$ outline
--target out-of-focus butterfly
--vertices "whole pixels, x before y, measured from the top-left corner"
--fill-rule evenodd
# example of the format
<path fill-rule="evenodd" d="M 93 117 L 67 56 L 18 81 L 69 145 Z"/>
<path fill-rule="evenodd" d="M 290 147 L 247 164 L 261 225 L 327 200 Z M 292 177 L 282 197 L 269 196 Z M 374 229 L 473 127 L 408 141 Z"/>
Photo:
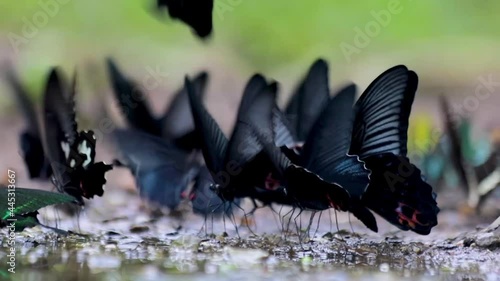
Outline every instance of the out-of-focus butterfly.
<path fill-rule="evenodd" d="M 38 213 L 38 210 L 47 206 L 66 203 L 78 203 L 74 197 L 65 194 L 57 193 L 34 189 L 16 187 L 15 189 L 9 189 L 4 186 L 0 186 L 0 212 L 1 216 L 0 221 L 0 228 L 7 227 L 13 227 L 16 232 L 21 231 L 26 228 L 41 225 L 37 217 Z"/>
<path fill-rule="evenodd" d="M 50 162 L 53 172 L 52 181 L 59 191 L 74 196 L 80 205 L 84 205 L 83 198 L 89 199 L 95 196 L 102 196 L 104 192 L 103 186 L 106 182 L 105 173 L 113 168 L 103 162 L 95 163 L 96 149 L 96 140 L 93 131 L 78 131 L 77 128 L 75 108 L 76 74 L 70 89 L 58 70 L 54 68 L 50 72 L 47 82 L 44 97 L 43 126 L 44 124 L 43 142 L 45 146 L 46 155 Z"/>
<path fill-rule="evenodd" d="M 212 20 L 213 0 L 156 0 L 156 4 L 158 11 L 166 7 L 171 18 L 180 20 L 191 27 L 193 30 L 199 37 L 204 38 L 208 37 L 212 31 Z"/>
<path fill-rule="evenodd" d="M 9 68 L 6 73 L 6 79 L 13 92 L 17 104 L 24 116 L 25 122 L 25 128 L 21 134 L 19 140 L 20 147 L 22 152 L 22 156 L 29 173 L 29 177 L 32 179 L 49 179 L 52 173 L 50 165 L 48 160 L 45 156 L 41 139 L 41 134 L 35 107 L 29 97 L 27 92 L 14 72 L 14 70 Z"/>
<path fill-rule="evenodd" d="M 137 129 L 156 136 L 164 138 L 174 143 L 178 147 L 190 152 L 194 149 L 199 148 L 199 141 L 195 136 L 195 130 L 188 98 L 186 91 L 184 87 L 180 88 L 175 94 L 171 102 L 161 117 L 155 117 L 150 108 L 149 102 L 146 95 L 141 90 L 138 84 L 125 76 L 111 59 L 107 60 L 108 69 L 115 96 L 121 111 L 130 127 Z M 208 74 L 205 72 L 201 72 L 193 79 L 194 87 L 202 100 L 205 95 L 205 91 L 208 80 Z"/>
<path fill-rule="evenodd" d="M 206 181 L 206 177 L 197 173 L 203 170 L 197 159 L 194 151 L 200 147 L 200 140 L 196 134 L 187 93 L 184 87 L 178 90 L 163 116 L 158 118 L 151 112 L 148 101 L 135 83 L 123 75 L 116 65 L 112 60 L 108 60 L 108 68 L 115 95 L 121 110 L 126 119 L 130 129 L 116 130 L 114 134 L 121 164 L 127 166 L 134 174 L 141 196 L 154 204 L 175 210 L 184 199 L 191 199 L 197 213 L 215 214 L 222 213 L 222 210 L 211 208 L 209 203 L 204 201 L 210 193 L 210 183 Z M 208 73 L 202 72 L 196 76 L 193 82 L 196 95 L 203 99 L 208 78 Z M 195 186 L 192 190 L 188 186 L 195 180 Z"/>
<path fill-rule="evenodd" d="M 444 116 L 444 123 L 450 146 L 450 156 L 452 165 L 458 175 L 460 185 L 464 190 L 467 195 L 467 203 L 472 208 L 479 209 L 484 201 L 500 184 L 500 152 L 494 148 L 490 148 L 490 144 L 486 141 L 478 141 L 474 142 L 472 139 L 472 126 L 470 121 L 460 116 L 454 116 L 445 97 L 441 97 L 441 105 Z"/>
<path fill-rule="evenodd" d="M 327 105 L 330 99 L 329 81 L 328 72 L 328 65 L 326 61 L 322 59 L 317 59 L 311 66 L 307 74 L 297 87 L 294 93 L 290 99 L 284 111 L 288 120 L 290 128 L 298 145 L 301 143 L 305 142 L 316 121 Z M 276 140 L 279 144 L 280 140 Z"/>

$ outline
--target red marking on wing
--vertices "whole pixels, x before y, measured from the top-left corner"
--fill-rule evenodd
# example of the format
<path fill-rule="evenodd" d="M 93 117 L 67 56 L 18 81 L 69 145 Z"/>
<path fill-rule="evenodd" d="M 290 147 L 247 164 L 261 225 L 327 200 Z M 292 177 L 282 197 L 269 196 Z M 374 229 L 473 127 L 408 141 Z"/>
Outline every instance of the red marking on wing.
<path fill-rule="evenodd" d="M 329 207 L 334 208 L 338 210 L 340 210 L 340 209 L 339 205 L 334 202 L 334 200 L 332 200 L 329 194 L 326 194 L 326 196 L 329 202 Z"/>
<path fill-rule="evenodd" d="M 269 173 L 265 180 L 265 188 L 268 190 L 276 190 L 281 186 L 280 181 L 273 178 L 272 173 Z"/>
<path fill-rule="evenodd" d="M 410 228 L 415 228 L 416 225 L 427 226 L 429 225 L 429 223 L 425 223 L 425 224 L 418 221 L 417 215 L 421 213 L 420 211 L 416 210 L 409 206 L 403 203 L 399 202 L 398 204 L 400 204 L 398 206 L 395 210 L 398 215 L 398 220 L 400 224 L 404 225 L 405 221 Z M 405 215 L 402 211 L 402 207 L 406 207 L 414 210 L 413 211 L 411 218 Z"/>

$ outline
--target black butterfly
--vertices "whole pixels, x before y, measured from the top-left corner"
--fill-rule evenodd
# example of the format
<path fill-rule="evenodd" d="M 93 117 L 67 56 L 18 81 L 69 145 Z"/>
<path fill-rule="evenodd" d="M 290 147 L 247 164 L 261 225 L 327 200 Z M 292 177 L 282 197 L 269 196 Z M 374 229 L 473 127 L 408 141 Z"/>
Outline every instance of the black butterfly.
<path fill-rule="evenodd" d="M 437 214 L 439 210 L 435 199 L 436 195 L 433 191 L 431 186 L 423 180 L 420 170 L 414 165 L 410 163 L 407 157 L 407 139 L 408 121 L 418 82 L 418 78 L 415 73 L 400 65 L 392 68 L 381 74 L 367 89 L 358 100 L 355 105 L 355 117 L 354 126 L 349 154 L 359 156 L 362 161 L 366 163 L 367 168 L 371 170 L 370 185 L 362 196 L 362 202 L 368 207 L 402 230 L 410 230 L 423 235 L 429 234 L 431 230 L 437 223 Z"/>
<path fill-rule="evenodd" d="M 183 87 L 175 95 L 162 118 L 155 118 L 151 112 L 146 97 L 132 81 L 124 77 L 112 61 L 108 59 L 108 66 L 115 94 L 122 112 L 133 129 L 125 130 L 117 130 L 114 135 L 120 157 L 120 162 L 131 170 L 135 177 L 141 196 L 151 202 L 175 210 L 183 199 L 192 199 L 194 204 L 198 204 L 202 199 L 194 200 L 197 196 L 196 193 L 202 193 L 209 189 L 210 183 L 206 183 L 201 175 L 197 175 L 200 166 L 193 152 L 201 144 L 196 135 L 187 93 Z M 193 82 L 196 94 L 201 100 L 204 95 L 208 77 L 207 72 L 198 74 Z M 205 208 L 206 214 L 213 211 L 207 204 L 195 206 L 200 213 Z M 189 191 L 188 187 L 191 182 L 198 179 L 193 190 Z M 168 183 L 165 178 L 169 179 Z"/>
<path fill-rule="evenodd" d="M 44 112 L 43 121 L 44 127 L 43 142 L 45 145 L 46 156 L 50 161 L 53 172 L 52 180 L 54 184 L 60 192 L 64 192 L 75 197 L 80 204 L 83 205 L 83 197 L 89 199 L 96 195 L 101 197 L 104 191 L 103 187 L 106 182 L 105 173 L 113 168 L 103 162 L 95 163 L 96 149 L 96 140 L 93 131 L 77 131 L 77 125 L 75 117 L 75 107 L 74 98 L 76 87 L 76 74 L 70 90 L 67 89 L 67 85 L 56 69 L 52 69 L 49 75 L 44 97 Z"/>
<path fill-rule="evenodd" d="M 108 68 L 115 95 L 122 113 L 131 127 L 172 141 L 180 148 L 189 151 L 199 147 L 199 141 L 195 137 L 195 130 L 188 98 L 185 88 L 183 87 L 177 91 L 171 103 L 166 109 L 164 114 L 160 118 L 155 117 L 151 111 L 146 95 L 142 93 L 138 85 L 123 75 L 112 60 L 108 59 Z M 201 72 L 195 78 L 193 82 L 197 91 L 203 100 L 209 75 L 205 72 Z"/>
<path fill-rule="evenodd" d="M 266 184 L 266 179 L 270 178 L 275 171 L 266 154 L 262 151 L 262 147 L 248 126 L 243 126 L 241 122 L 250 122 L 261 114 L 261 110 L 257 107 L 250 108 L 255 97 L 263 91 L 276 91 L 276 84 L 269 86 L 261 75 L 254 75 L 247 84 L 238 110 L 237 121 L 230 139 L 228 140 L 215 121 L 206 109 L 197 95 L 190 81 L 186 77 L 186 85 L 190 100 L 194 120 L 199 139 L 203 140 L 202 145 L 202 151 L 206 165 L 212 176 L 214 182 L 213 189 L 224 202 L 233 202 L 237 198 L 249 197 L 268 203 L 279 201 L 276 203 L 287 203 L 289 199 L 279 186 Z"/>
<path fill-rule="evenodd" d="M 328 182 L 337 183 L 349 193 L 350 199 L 348 210 L 364 223 L 370 230 L 377 231 L 377 225 L 374 216 L 365 208 L 361 202 L 361 198 L 369 183 L 369 171 L 361 160 L 356 156 L 347 154 L 350 147 L 354 116 L 353 106 L 356 93 L 356 87 L 350 84 L 333 97 L 326 101 L 326 105 L 311 127 L 299 154 L 293 149 L 286 147 L 281 148 L 284 153 L 293 163 L 303 166 L 323 179 Z M 282 131 L 286 131 L 284 121 L 274 123 L 280 125 Z M 318 202 L 321 197 L 318 193 L 317 198 Z M 315 94 L 311 92 L 310 95 Z"/>
<path fill-rule="evenodd" d="M 279 116 L 276 113 L 276 93 L 271 91 L 264 91 L 254 99 L 253 107 L 260 109 L 260 114 L 247 124 L 251 127 L 277 171 L 280 184 L 285 187 L 286 193 L 293 205 L 302 209 L 317 210 L 324 210 L 330 208 L 346 211 L 349 207 L 349 195 L 346 189 L 337 183 L 344 177 L 359 173 L 360 180 L 366 183 L 368 179 L 368 172 L 357 158 L 346 156 L 348 145 L 342 134 L 337 135 L 327 130 L 323 127 L 336 119 L 324 114 L 324 122 L 313 127 L 304 145 L 304 149 L 300 156 L 287 157 L 276 145 L 273 134 L 277 131 L 275 127 L 278 123 L 274 119 Z M 325 147 L 327 141 L 331 141 L 330 146 L 335 146 L 336 141 L 343 142 L 338 149 L 329 150 Z M 342 122 L 338 122 L 328 129 L 346 130 L 339 127 Z M 359 170 L 351 169 L 349 165 L 357 167 L 352 162 L 358 163 Z M 327 139 L 333 135 L 335 139 Z M 341 102 L 334 102 L 340 104 L 345 105 Z M 346 95 L 342 93 L 340 98 Z M 355 183 L 353 178 L 351 184 Z"/>
<path fill-rule="evenodd" d="M 25 124 L 26 126 L 23 132 L 21 133 L 19 141 L 23 159 L 28 170 L 30 178 L 47 179 L 51 176 L 52 171 L 48 160 L 45 156 L 41 139 L 40 129 L 35 108 L 28 95 L 27 92 L 12 69 L 8 69 L 6 78 L 8 83 L 12 89 L 17 103 L 25 118 Z"/>
<path fill-rule="evenodd" d="M 167 8 L 171 18 L 181 20 L 193 29 L 199 37 L 204 38 L 210 35 L 212 31 L 212 20 L 213 0 L 157 0 L 157 7 L 160 11 L 163 8 Z"/>

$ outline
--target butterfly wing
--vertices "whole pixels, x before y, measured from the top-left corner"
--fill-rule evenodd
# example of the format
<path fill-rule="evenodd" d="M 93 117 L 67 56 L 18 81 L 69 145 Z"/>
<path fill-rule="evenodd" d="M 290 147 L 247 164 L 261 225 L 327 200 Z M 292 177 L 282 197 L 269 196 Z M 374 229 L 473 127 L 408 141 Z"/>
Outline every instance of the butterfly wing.
<path fill-rule="evenodd" d="M 369 171 L 364 167 L 364 163 L 355 156 L 347 155 L 350 146 L 353 122 L 354 119 L 352 106 L 356 92 L 356 88 L 353 84 L 343 89 L 334 97 L 330 101 L 327 106 L 323 111 L 313 127 L 309 136 L 303 148 L 302 157 L 304 166 L 316 173 L 326 180 L 338 183 L 346 187 L 353 198 L 360 198 L 366 189 L 369 182 Z"/>
<path fill-rule="evenodd" d="M 163 136 L 171 140 L 175 141 L 176 145 L 188 151 L 195 149 L 200 147 L 199 142 L 196 136 L 191 109 L 189 103 L 189 98 L 185 87 L 177 92 L 161 120 Z M 208 80 L 208 75 L 206 72 L 202 72 L 195 77 L 192 82 L 196 93 L 200 95 L 199 99 L 203 100 Z"/>
<path fill-rule="evenodd" d="M 262 75 L 254 75 L 247 84 L 238 110 L 237 118 L 237 122 L 235 126 L 231 137 L 229 141 L 227 155 L 226 153 L 225 163 L 231 163 L 241 168 L 254 158 L 262 149 L 260 143 L 253 137 L 251 132 L 247 126 L 240 126 L 238 122 L 245 122 L 253 124 L 257 124 L 259 122 L 259 118 L 265 117 L 262 115 L 265 110 L 265 108 L 253 105 L 254 102 L 257 96 L 267 89 L 267 83 Z"/>
<path fill-rule="evenodd" d="M 305 143 L 301 154 L 303 166 L 315 173 L 327 181 L 339 184 L 348 191 L 351 198 L 351 206 L 349 210 L 369 228 L 377 232 L 377 225 L 374 216 L 362 205 L 360 201 L 368 186 L 370 178 L 370 173 L 361 160 L 355 155 L 348 155 L 351 139 L 354 116 L 353 106 L 356 93 L 356 89 L 355 85 L 349 85 L 332 98 L 315 123 Z"/>
<path fill-rule="evenodd" d="M 52 167 L 53 175 L 53 181 L 60 192 L 65 192 L 75 197 L 81 205 L 83 202 L 79 185 L 74 176 L 74 169 L 68 166 L 67 162 L 72 149 L 68 139 L 70 135 L 76 141 L 76 132 L 73 131 L 74 125 L 74 120 L 68 120 L 72 115 L 68 107 L 68 103 L 65 97 L 63 85 L 57 69 L 52 69 L 49 75 L 44 96 L 44 111 L 43 118 L 44 132 L 43 137 L 44 149 Z"/>
<path fill-rule="evenodd" d="M 240 122 L 244 125 L 249 127 L 260 143 L 263 150 L 267 155 L 285 184 L 286 188 L 286 193 L 291 200 L 288 200 L 293 204 L 301 208 L 307 209 L 322 210 L 331 207 L 337 208 L 341 210 L 347 210 L 349 195 L 346 190 L 337 184 L 324 181 L 321 177 L 303 167 L 294 164 L 274 145 L 273 134 L 273 110 L 275 107 L 276 91 L 264 91 L 256 97 L 252 106 L 258 109 L 257 114 L 248 122 Z M 313 185 L 313 189 L 307 188 Z"/>
<path fill-rule="evenodd" d="M 356 103 L 355 108 L 355 119 L 350 154 L 358 155 L 362 158 L 372 155 L 384 153 L 392 153 L 396 155 L 406 156 L 407 152 L 407 136 L 409 117 L 418 82 L 418 77 L 413 71 L 409 71 L 405 66 L 400 65 L 392 68 L 384 72 L 373 82 L 369 86 Z"/>
<path fill-rule="evenodd" d="M 198 93 L 188 78 L 186 76 L 185 83 L 186 89 L 188 93 L 193 119 L 195 126 L 195 130 L 199 139 L 202 140 L 201 143 L 202 152 L 208 169 L 214 175 L 225 170 L 224 161 L 228 145 L 228 141 L 222 131 L 213 118 L 206 109 L 203 104 Z"/>
<path fill-rule="evenodd" d="M 329 92 L 328 66 L 325 60 L 319 59 L 311 66 L 308 73 L 295 92 L 286 108 L 285 112 L 287 115 L 293 128 L 294 128 L 299 141 L 305 141 L 307 138 L 309 133 L 322 110 L 328 102 L 330 93 Z"/>
<path fill-rule="evenodd" d="M 107 64 L 111 82 L 114 93 L 119 106 L 128 123 L 134 128 L 139 129 L 154 135 L 159 136 L 161 135 L 161 129 L 158 121 L 152 115 L 148 101 L 141 88 L 122 74 L 115 63 L 112 59 L 108 59 Z"/>
<path fill-rule="evenodd" d="M 429 234 L 432 228 L 438 224 L 437 216 L 439 209 L 436 202 L 436 195 L 433 191 L 431 186 L 424 181 L 420 171 L 415 165 L 411 164 L 407 158 L 402 156 L 397 156 L 391 153 L 375 155 L 363 159 L 370 170 L 372 171 L 370 185 L 362 199 L 364 204 L 389 222 L 402 230 L 411 230 L 421 235 L 425 235 Z"/>
<path fill-rule="evenodd" d="M 12 69 L 7 69 L 6 78 L 8 83 L 12 89 L 17 104 L 24 116 L 26 125 L 25 129 L 20 136 L 20 146 L 23 153 L 23 158 L 26 166 L 27 166 L 30 178 L 39 178 L 44 179 L 49 178 L 51 174 L 51 170 L 49 162 L 44 154 L 39 125 L 36 116 L 36 112 L 34 106 L 29 97 L 26 91 Z"/>
<path fill-rule="evenodd" d="M 355 104 L 356 115 L 351 143 L 350 154 L 359 155 L 371 172 L 370 184 L 365 194 L 362 198 L 365 205 L 402 230 L 411 230 L 420 234 L 428 234 L 437 223 L 437 215 L 439 209 L 435 200 L 436 196 L 431 186 L 423 180 L 419 169 L 406 159 L 408 121 L 418 82 L 418 76 L 404 66 L 396 66 L 382 73 L 367 89 Z"/>
<path fill-rule="evenodd" d="M 189 154 L 179 149 L 174 145 L 163 139 L 140 131 L 128 129 L 118 129 L 114 131 L 114 137 L 120 157 L 120 161 L 129 168 L 135 177 L 141 196 L 149 201 L 169 208 L 174 209 L 178 206 L 182 199 L 181 195 L 192 181 L 198 169 L 198 164 L 192 160 Z"/>

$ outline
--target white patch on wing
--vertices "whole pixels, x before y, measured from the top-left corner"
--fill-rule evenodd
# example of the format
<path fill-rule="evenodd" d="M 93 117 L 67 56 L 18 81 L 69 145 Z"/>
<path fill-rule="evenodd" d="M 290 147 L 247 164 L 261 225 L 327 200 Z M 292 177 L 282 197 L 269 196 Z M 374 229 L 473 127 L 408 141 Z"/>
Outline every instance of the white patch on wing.
<path fill-rule="evenodd" d="M 69 157 L 70 151 L 70 147 L 68 143 L 63 141 L 61 143 L 61 147 L 64 153 L 65 157 L 65 159 L 68 159 Z"/>
<path fill-rule="evenodd" d="M 74 159 L 73 158 L 70 162 L 70 167 L 73 168 L 75 167 L 76 163 Z"/>
<path fill-rule="evenodd" d="M 84 140 L 78 146 L 78 152 L 87 156 L 87 158 L 83 164 L 83 168 L 85 168 L 86 169 L 88 165 L 92 162 L 91 155 L 91 149 L 88 145 L 87 147 L 87 142 L 88 141 Z"/>

